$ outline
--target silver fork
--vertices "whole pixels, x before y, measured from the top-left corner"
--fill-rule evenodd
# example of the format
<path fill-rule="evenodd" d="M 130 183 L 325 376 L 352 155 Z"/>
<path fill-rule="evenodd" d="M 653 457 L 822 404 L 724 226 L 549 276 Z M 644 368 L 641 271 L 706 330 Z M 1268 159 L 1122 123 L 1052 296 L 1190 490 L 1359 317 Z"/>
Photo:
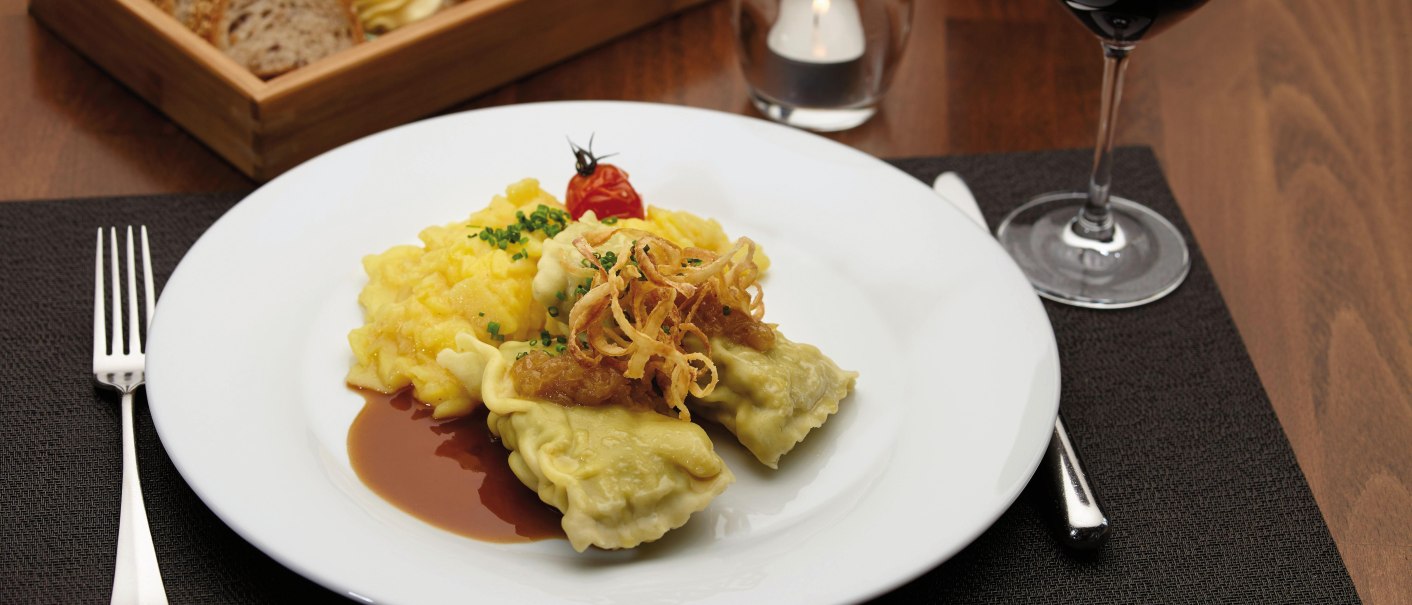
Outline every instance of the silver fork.
<path fill-rule="evenodd" d="M 123 478 L 116 561 L 111 602 L 115 604 L 165 605 L 167 600 L 152 540 L 140 486 L 134 442 L 133 417 L 133 394 L 144 382 L 145 356 L 140 333 L 142 322 L 150 325 L 155 301 L 147 230 L 141 227 L 143 276 L 145 296 L 145 323 L 139 320 L 137 288 L 132 227 L 126 230 L 126 253 L 128 314 L 126 343 L 124 337 L 123 308 L 116 227 L 111 229 L 112 323 L 111 350 L 106 339 L 103 228 L 98 228 L 95 267 L 93 370 L 97 381 L 122 393 Z"/>

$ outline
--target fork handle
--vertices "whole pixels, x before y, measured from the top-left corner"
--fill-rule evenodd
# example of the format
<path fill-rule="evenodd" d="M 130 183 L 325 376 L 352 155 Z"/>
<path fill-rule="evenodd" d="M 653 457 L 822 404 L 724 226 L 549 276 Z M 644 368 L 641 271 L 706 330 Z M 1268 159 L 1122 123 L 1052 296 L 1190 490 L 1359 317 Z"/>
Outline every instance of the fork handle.
<path fill-rule="evenodd" d="M 139 478 L 133 424 L 133 392 L 124 392 L 121 401 L 123 453 L 123 478 L 115 571 L 111 603 L 115 605 L 164 605 L 168 603 L 147 519 Z"/>

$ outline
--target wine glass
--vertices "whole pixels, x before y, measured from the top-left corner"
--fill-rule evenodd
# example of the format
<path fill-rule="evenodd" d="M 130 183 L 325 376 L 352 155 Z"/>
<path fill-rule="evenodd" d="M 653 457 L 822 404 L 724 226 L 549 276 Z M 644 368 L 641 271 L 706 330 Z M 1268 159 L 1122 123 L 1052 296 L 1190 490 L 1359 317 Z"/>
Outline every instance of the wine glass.
<path fill-rule="evenodd" d="M 1093 308 L 1125 308 L 1152 302 L 1175 290 L 1187 275 L 1190 265 L 1189 253 L 1183 237 L 1170 222 L 1144 205 L 1110 194 L 1114 127 L 1128 58 L 1139 40 L 1164 30 L 1205 4 L 1208 0 L 1059 0 L 1060 4 L 1101 39 L 1105 60 L 1102 100 L 1093 167 L 1086 192 L 1050 193 L 1033 198 L 1006 217 L 998 228 L 997 238 L 1020 266 L 1040 295 L 1059 302 Z"/>

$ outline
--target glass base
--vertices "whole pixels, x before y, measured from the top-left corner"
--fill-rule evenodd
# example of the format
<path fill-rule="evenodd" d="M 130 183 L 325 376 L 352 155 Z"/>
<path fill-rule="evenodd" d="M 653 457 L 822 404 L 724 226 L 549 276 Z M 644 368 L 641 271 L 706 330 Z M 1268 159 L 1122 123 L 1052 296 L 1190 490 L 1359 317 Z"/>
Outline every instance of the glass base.
<path fill-rule="evenodd" d="M 765 116 L 777 122 L 800 128 L 818 132 L 834 132 L 846 130 L 859 126 L 876 114 L 877 110 L 876 106 L 832 109 L 818 108 L 801 108 L 785 105 L 769 99 L 752 91 L 750 97 L 752 104 Z"/>
<path fill-rule="evenodd" d="M 1190 268 L 1189 252 L 1182 236 L 1170 222 L 1141 204 L 1118 197 L 1110 197 L 1110 210 L 1116 225 L 1115 237 L 1107 242 L 1090 241 L 1078 236 L 1071 229 L 1088 197 L 1085 192 L 1044 194 L 1031 200 L 1008 215 L 997 229 L 997 238 L 1027 276 L 1040 295 L 1058 302 L 1092 308 L 1122 308 L 1142 305 L 1159 299 L 1176 289 L 1185 278 Z"/>

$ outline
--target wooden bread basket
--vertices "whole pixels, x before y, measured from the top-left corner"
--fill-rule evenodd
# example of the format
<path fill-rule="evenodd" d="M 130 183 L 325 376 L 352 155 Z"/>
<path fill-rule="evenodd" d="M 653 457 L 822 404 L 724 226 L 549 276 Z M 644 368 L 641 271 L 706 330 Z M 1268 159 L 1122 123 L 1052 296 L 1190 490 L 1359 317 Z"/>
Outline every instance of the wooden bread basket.
<path fill-rule="evenodd" d="M 263 182 L 322 152 L 359 137 L 426 116 L 659 19 L 710 0 L 466 0 L 435 15 L 267 81 L 258 78 L 147 0 L 30 0 L 31 15 L 252 178 Z"/>

